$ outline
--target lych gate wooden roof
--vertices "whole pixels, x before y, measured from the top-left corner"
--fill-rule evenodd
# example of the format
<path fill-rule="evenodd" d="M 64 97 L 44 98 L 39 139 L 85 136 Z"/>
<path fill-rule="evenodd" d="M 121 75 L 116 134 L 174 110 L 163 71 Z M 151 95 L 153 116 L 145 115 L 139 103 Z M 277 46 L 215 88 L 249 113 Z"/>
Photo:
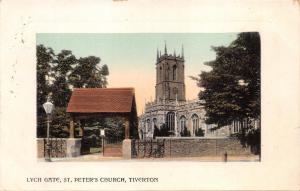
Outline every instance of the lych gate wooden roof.
<path fill-rule="evenodd" d="M 71 98 L 68 104 L 67 111 L 69 113 L 127 113 L 131 112 L 134 100 L 134 88 L 74 88 Z"/>

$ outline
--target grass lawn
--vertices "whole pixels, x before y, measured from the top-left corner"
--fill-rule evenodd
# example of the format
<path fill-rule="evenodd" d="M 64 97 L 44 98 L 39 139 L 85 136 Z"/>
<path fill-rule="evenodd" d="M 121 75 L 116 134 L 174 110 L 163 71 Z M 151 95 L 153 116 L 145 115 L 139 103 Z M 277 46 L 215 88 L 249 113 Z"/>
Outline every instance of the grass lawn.
<path fill-rule="evenodd" d="M 90 149 L 90 153 L 97 153 L 101 152 L 102 149 L 98 147 L 91 147 Z"/>

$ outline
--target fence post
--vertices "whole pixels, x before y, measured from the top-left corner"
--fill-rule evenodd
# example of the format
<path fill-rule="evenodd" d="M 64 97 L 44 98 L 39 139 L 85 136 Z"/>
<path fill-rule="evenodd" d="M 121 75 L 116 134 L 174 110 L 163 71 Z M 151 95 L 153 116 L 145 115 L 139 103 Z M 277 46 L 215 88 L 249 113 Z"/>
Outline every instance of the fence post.
<path fill-rule="evenodd" d="M 162 156 L 164 157 L 165 151 L 165 140 L 163 138 L 163 152 Z"/>
<path fill-rule="evenodd" d="M 146 145 L 147 143 L 145 139 L 143 146 L 144 146 L 144 148 L 143 159 L 146 155 Z"/>
<path fill-rule="evenodd" d="M 46 140 L 47 139 L 43 138 L 43 154 L 45 159 L 46 157 L 46 150 L 45 152 L 46 148 Z"/>
<path fill-rule="evenodd" d="M 215 139 L 215 156 L 218 156 L 217 147 L 217 141 L 219 140 Z"/>
<path fill-rule="evenodd" d="M 170 152 L 170 158 L 171 156 L 171 139 L 169 139 L 170 141 L 170 148 L 169 146 Z"/>
<path fill-rule="evenodd" d="M 61 145 L 60 152 L 60 157 L 63 158 L 63 140 L 64 139 L 60 138 L 60 147 Z"/>
<path fill-rule="evenodd" d="M 224 162 L 227 162 L 227 154 L 228 156 L 227 151 L 225 151 L 224 156 Z"/>
<path fill-rule="evenodd" d="M 153 142 L 151 138 L 150 144 L 150 148 L 149 159 L 152 155 L 153 145 Z"/>
<path fill-rule="evenodd" d="M 104 135 L 102 138 L 102 156 L 104 156 Z"/>

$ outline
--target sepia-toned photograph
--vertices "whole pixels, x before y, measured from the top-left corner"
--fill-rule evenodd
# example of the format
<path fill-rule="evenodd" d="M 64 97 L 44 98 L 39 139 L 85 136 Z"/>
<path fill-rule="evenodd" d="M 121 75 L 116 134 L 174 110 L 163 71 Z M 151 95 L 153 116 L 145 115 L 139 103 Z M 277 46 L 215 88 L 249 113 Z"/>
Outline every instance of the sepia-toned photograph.
<path fill-rule="evenodd" d="M 242 32 L 238 33 L 48 33 L 36 33 L 36 41 L 37 121 L 36 132 L 38 161 L 56 162 L 73 161 L 116 161 L 125 160 L 148 161 L 202 161 L 225 162 L 239 161 L 248 162 L 260 162 L 261 156 L 261 101 L 261 49 L 260 34 L 256 32 Z"/>

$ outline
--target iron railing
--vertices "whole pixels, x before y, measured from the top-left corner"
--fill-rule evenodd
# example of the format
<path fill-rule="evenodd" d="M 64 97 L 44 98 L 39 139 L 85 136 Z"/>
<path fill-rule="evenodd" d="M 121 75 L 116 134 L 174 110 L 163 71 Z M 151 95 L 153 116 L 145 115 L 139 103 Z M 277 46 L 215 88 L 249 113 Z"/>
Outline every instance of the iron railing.
<path fill-rule="evenodd" d="M 50 154 L 50 158 L 62 158 L 66 157 L 67 144 L 65 139 L 61 138 L 50 138 L 49 141 Z M 47 150 L 47 140 L 48 139 L 44 138 L 44 157 L 47 158 L 49 157 L 49 154 Z"/>
<path fill-rule="evenodd" d="M 149 139 L 151 140 L 132 140 L 132 154 L 134 158 L 163 158 L 165 154 L 165 140 L 153 140 Z"/>

